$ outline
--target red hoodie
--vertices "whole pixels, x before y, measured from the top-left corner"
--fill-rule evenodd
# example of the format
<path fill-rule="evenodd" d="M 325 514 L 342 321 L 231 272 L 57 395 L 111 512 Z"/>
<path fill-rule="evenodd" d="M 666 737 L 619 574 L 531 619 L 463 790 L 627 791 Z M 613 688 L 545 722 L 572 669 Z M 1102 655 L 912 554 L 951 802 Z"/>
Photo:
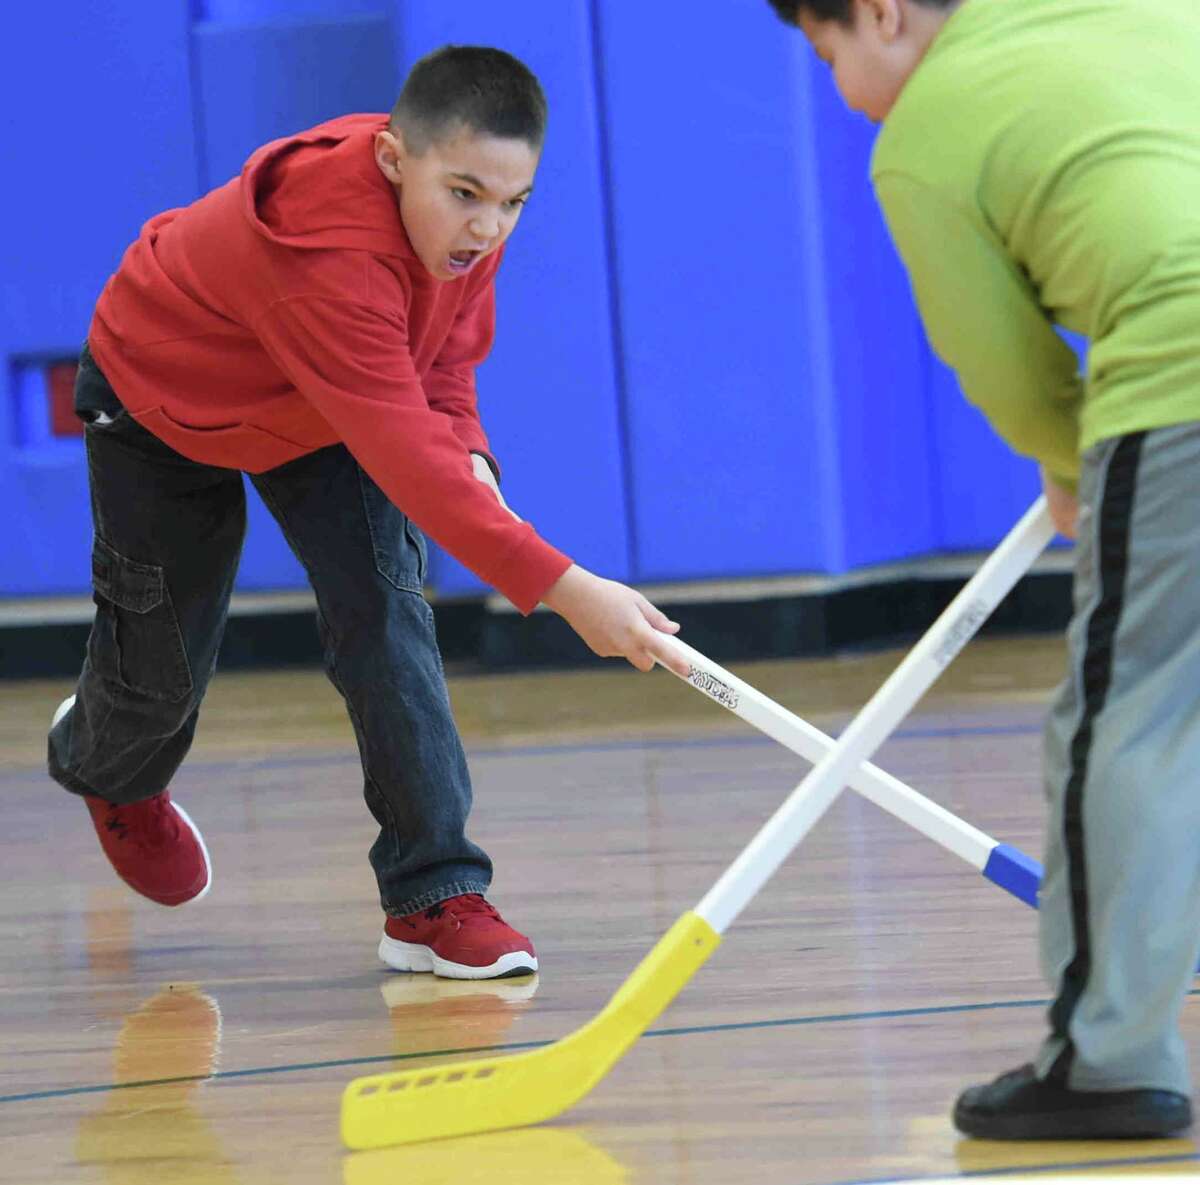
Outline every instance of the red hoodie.
<path fill-rule="evenodd" d="M 489 452 L 476 409 L 474 370 L 490 350 L 494 327 L 494 279 L 501 251 L 459 280 L 440 281 L 427 273 L 406 238 L 394 191 L 373 162 L 373 135 L 386 125 L 386 115 L 346 116 L 257 150 L 238 177 L 185 208 L 164 212 L 148 222 L 100 296 L 88 337 L 93 356 L 132 416 L 176 451 L 199 462 L 257 473 L 341 441 L 393 502 L 434 540 L 527 613 L 570 565 L 570 560 L 508 514 L 472 472 L 469 452 Z"/>

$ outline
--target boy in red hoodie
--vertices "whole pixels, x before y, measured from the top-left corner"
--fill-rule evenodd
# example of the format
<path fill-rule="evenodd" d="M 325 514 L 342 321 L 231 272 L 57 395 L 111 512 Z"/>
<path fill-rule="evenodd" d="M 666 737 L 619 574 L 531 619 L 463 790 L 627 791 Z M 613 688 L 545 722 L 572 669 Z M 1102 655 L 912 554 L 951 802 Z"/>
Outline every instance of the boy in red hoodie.
<path fill-rule="evenodd" d="M 391 114 L 346 116 L 258 150 L 238 177 L 188 207 L 149 220 L 99 299 L 76 381 L 76 410 L 85 423 L 94 526 L 93 576 L 97 611 L 77 692 L 58 709 L 49 735 L 49 770 L 55 781 L 84 798 L 107 857 L 130 887 L 164 905 L 179 905 L 208 891 L 212 871 L 200 833 L 166 789 L 193 739 L 199 707 L 216 661 L 244 533 L 243 472 L 249 475 L 306 570 L 315 592 L 328 675 L 346 702 L 363 761 L 365 799 L 381 829 L 370 853 L 386 918 L 379 956 L 393 968 L 460 978 L 488 978 L 536 971 L 535 948 L 486 902 L 492 863 L 463 833 L 472 795 L 465 757 L 452 717 L 429 607 L 423 598 L 426 533 L 527 613 L 541 601 L 564 617 L 595 652 L 650 670 L 657 658 L 678 669 L 657 638 L 678 628 L 635 591 L 578 568 L 506 508 L 476 405 L 474 373 L 493 341 L 494 274 L 533 182 L 544 134 L 546 102 L 535 76 L 515 58 L 495 49 L 449 46 L 416 63 Z"/>

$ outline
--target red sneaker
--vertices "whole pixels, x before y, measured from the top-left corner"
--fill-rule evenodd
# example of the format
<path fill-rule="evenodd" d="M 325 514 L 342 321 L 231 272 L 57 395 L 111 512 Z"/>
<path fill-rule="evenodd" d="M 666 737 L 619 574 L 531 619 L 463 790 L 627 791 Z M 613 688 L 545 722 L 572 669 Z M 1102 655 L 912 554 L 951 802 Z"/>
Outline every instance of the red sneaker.
<path fill-rule="evenodd" d="M 127 805 L 114 804 L 96 796 L 84 796 L 102 847 L 118 876 L 138 893 L 162 905 L 175 906 L 202 897 L 211 886 L 211 865 L 201 834 L 187 814 L 170 800 L 169 790 L 150 798 Z"/>
<path fill-rule="evenodd" d="M 425 972 L 452 979 L 488 979 L 530 974 L 538 970 L 538 961 L 531 941 L 506 924 L 496 909 L 478 893 L 452 897 L 420 912 L 400 917 L 387 917 L 378 957 L 394 970 Z"/>

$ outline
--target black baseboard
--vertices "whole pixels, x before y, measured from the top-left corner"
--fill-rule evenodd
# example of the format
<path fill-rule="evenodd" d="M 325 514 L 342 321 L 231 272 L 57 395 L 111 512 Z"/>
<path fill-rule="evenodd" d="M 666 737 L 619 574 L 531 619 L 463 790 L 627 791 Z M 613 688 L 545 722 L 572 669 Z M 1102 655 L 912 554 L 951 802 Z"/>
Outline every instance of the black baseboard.
<path fill-rule="evenodd" d="M 323 658 L 313 612 L 303 608 L 229 616 L 218 661 L 219 670 L 238 670 L 320 666 Z M 0 679 L 72 677 L 78 673 L 85 653 L 90 626 L 88 622 L 0 625 Z M 446 663 L 468 663 L 477 661 L 484 608 L 482 601 L 449 602 L 434 608 Z"/>
<path fill-rule="evenodd" d="M 669 593 L 657 596 L 659 605 L 681 624 L 688 643 L 717 661 L 791 657 L 815 657 L 857 649 L 903 645 L 921 634 L 962 587 L 963 579 L 914 577 L 801 594 L 735 600 L 671 602 Z M 511 612 L 491 612 L 483 600 L 442 602 L 433 606 L 445 664 L 457 670 L 494 671 L 581 666 L 601 663 L 559 617 L 542 611 L 525 618 Z M 218 662 L 221 670 L 234 670 L 320 666 L 322 659 L 312 610 L 293 609 L 230 617 Z M 89 631 L 87 622 L 8 625 L 0 628 L 0 678 L 71 677 L 79 671 Z M 1066 626 L 1071 612 L 1071 578 L 1067 572 L 1034 572 L 1022 579 L 984 626 L 982 634 L 1057 632 Z"/>

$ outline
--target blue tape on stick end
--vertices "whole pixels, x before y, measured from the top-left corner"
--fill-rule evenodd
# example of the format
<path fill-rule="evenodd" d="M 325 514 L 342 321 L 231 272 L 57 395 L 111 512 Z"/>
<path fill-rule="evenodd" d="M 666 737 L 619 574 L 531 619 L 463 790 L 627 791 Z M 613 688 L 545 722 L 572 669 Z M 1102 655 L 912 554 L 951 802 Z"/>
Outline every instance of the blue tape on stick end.
<path fill-rule="evenodd" d="M 1001 843 L 993 848 L 982 872 L 985 877 L 1031 906 L 1037 909 L 1037 897 L 1042 875 L 1042 868 L 1040 863 L 1011 845 Z"/>

